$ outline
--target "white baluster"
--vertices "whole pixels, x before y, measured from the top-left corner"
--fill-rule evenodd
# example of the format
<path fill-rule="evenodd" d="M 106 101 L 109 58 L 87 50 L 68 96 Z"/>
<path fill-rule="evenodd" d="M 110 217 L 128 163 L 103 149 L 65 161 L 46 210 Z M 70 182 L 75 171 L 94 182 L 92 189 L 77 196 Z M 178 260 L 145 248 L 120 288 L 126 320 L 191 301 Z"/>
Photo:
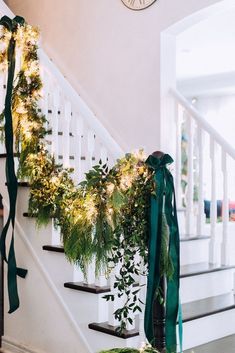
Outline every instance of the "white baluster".
<path fill-rule="evenodd" d="M 48 119 L 48 102 L 49 80 L 49 76 L 47 72 L 44 71 L 46 70 L 41 67 L 41 75 L 43 84 L 42 93 L 42 99 L 40 100 L 40 104 L 39 104 L 44 115 L 47 121 Z"/>
<path fill-rule="evenodd" d="M 95 135 L 93 131 L 91 130 L 88 131 L 87 140 L 87 155 L 88 169 L 91 169 L 93 165 L 93 157 L 95 145 Z"/>
<path fill-rule="evenodd" d="M 136 317 L 135 312 L 134 314 L 131 310 L 128 315 L 128 316 L 132 321 L 132 323 L 128 321 L 127 320 L 126 329 L 129 330 L 133 330 L 135 327 L 135 321 Z M 133 288 L 133 286 L 132 284 L 129 288 L 129 290 L 133 293 L 133 291 L 139 289 L 137 288 Z M 131 295 L 130 293 L 131 302 L 133 302 L 133 297 L 134 297 L 132 293 Z M 126 297 L 126 295 L 123 296 Z"/>
<path fill-rule="evenodd" d="M 51 117 L 52 125 L 52 147 L 51 149 L 53 154 L 54 154 L 56 162 L 58 162 L 59 146 L 59 137 L 58 139 L 59 125 L 58 116 L 59 106 L 60 94 L 59 87 L 56 85 L 53 90 L 52 105 L 52 119 Z"/>
<path fill-rule="evenodd" d="M 75 162 L 75 181 L 76 179 L 79 183 L 82 179 L 82 167 L 81 163 L 82 151 L 82 136 L 84 132 L 84 125 L 83 118 L 77 114 L 75 114 L 76 123 L 75 126 L 75 132 L 74 142 L 75 146 L 74 150 Z"/>
<path fill-rule="evenodd" d="M 175 171 L 176 169 L 175 176 L 176 195 L 177 205 L 178 207 L 182 207 L 182 188 L 181 184 L 182 172 L 182 145 L 181 147 L 182 139 L 182 128 L 183 114 L 183 110 L 181 106 L 176 103 L 176 150 L 176 154 Z"/>
<path fill-rule="evenodd" d="M 102 164 L 108 163 L 107 162 L 107 149 L 103 146 L 101 146 L 100 153 L 100 158 L 102 162 Z"/>
<path fill-rule="evenodd" d="M 80 266 L 74 265 L 73 272 L 73 282 L 82 282 L 84 278 L 84 277 L 79 267 Z"/>
<path fill-rule="evenodd" d="M 194 181 L 193 160 L 193 123 L 191 115 L 186 117 L 187 136 L 188 140 L 187 153 L 187 182 L 186 203 L 186 235 L 189 236 L 193 234 L 194 232 L 194 205 L 193 201 L 194 191 Z"/>
<path fill-rule="evenodd" d="M 70 166 L 70 131 L 71 111 L 71 104 L 70 102 L 66 100 L 64 103 L 64 116 L 62 117 L 63 121 L 63 144 L 62 148 L 63 154 L 63 165 L 65 168 L 69 168 Z"/>
<path fill-rule="evenodd" d="M 199 125 L 198 128 L 197 132 L 198 152 L 198 204 L 197 225 L 197 235 L 199 236 L 203 234 L 203 230 L 205 223 L 204 201 L 204 177 L 203 162 L 204 158 L 203 145 L 203 131 Z"/>
<path fill-rule="evenodd" d="M 89 285 L 90 284 L 94 284 L 95 282 L 95 259 L 93 259 L 91 263 L 87 266 L 86 271 L 86 278 L 84 278 L 84 283 Z"/>
<path fill-rule="evenodd" d="M 4 73 L 1 73 L 0 71 L 0 88 L 1 92 L 0 97 L 0 114 L 4 111 L 5 101 L 5 96 L 6 90 L 4 88 L 5 80 Z M 4 153 L 5 151 L 5 146 L 4 142 L 0 142 L 0 153 Z M 2 128 L 4 126 L 4 122 L 2 122 L 1 125 Z M 1 134 L 4 134 L 2 131 Z"/>
<path fill-rule="evenodd" d="M 142 311 L 139 315 L 139 341 L 140 345 L 144 342 L 146 341 L 145 333 L 144 328 L 144 322 L 145 304 L 146 298 L 147 282 L 147 277 L 143 275 L 141 275 L 139 280 L 140 286 L 139 298 L 140 300 L 140 307 L 142 310 Z M 144 265 L 142 262 L 142 273 L 145 273 L 146 270 Z"/>
<path fill-rule="evenodd" d="M 216 187 L 216 145 L 214 140 L 211 136 L 210 141 L 210 147 L 211 169 L 211 194 L 210 215 L 210 233 L 211 237 L 209 247 L 209 263 L 213 264 L 217 264 L 219 263 L 218 254 L 218 240 L 216 236 L 217 211 Z"/>
<path fill-rule="evenodd" d="M 225 265 L 225 266 L 230 264 L 229 253 L 229 241 L 228 234 L 229 214 L 229 209 L 228 188 L 228 179 L 227 160 L 227 156 L 226 152 L 222 149 L 222 163 L 223 183 L 223 204 L 222 208 L 223 212 L 222 218 L 223 222 L 223 237 L 221 247 L 221 265 Z"/>
<path fill-rule="evenodd" d="M 112 272 L 110 276 L 110 282 L 111 292 L 115 297 L 114 301 L 109 301 L 108 306 L 108 321 L 109 325 L 113 326 L 117 326 L 119 325 L 119 321 L 116 319 L 115 318 L 113 314 L 117 309 L 123 300 L 122 298 L 117 298 L 118 289 L 116 288 L 114 288 L 115 277 L 116 273 L 118 276 L 120 267 L 118 266 L 116 266 Z"/>
<path fill-rule="evenodd" d="M 0 88 L 1 92 L 0 99 L 0 113 L 2 113 L 4 109 L 5 103 L 5 96 L 6 90 L 4 89 L 5 81 L 4 73 L 0 73 Z"/>
<path fill-rule="evenodd" d="M 95 285 L 99 287 L 107 286 L 107 279 L 105 275 L 106 274 L 100 274 L 99 276 L 95 278 Z"/>
<path fill-rule="evenodd" d="M 52 219 L 52 245 L 61 245 L 60 229 L 61 228 L 55 227 L 54 223 L 54 219 Z"/>

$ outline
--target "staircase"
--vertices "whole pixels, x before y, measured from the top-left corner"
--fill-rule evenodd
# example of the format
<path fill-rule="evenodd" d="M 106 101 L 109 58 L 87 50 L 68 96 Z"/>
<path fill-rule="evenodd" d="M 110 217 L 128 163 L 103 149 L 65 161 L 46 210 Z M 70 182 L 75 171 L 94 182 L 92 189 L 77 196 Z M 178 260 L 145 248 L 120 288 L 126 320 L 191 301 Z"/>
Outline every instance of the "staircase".
<path fill-rule="evenodd" d="M 184 334 L 184 349 L 188 349 L 235 333 L 235 302 L 233 293 L 235 264 L 235 223 L 229 222 L 229 191 L 231 172 L 235 164 L 235 151 L 204 119 L 179 92 L 172 90 L 171 95 L 176 104 L 175 135 L 175 177 L 181 235 L 181 299 L 183 306 Z M 60 233 L 53 228 L 53 218 L 46 228 L 36 229 L 34 218 L 28 216 L 27 207 L 29 188 L 27 182 L 19 182 L 19 188 L 16 224 L 16 239 L 17 263 L 30 271 L 25 281 L 19 280 L 19 289 L 21 301 L 21 308 L 12 315 L 5 314 L 5 329 L 4 346 L 14 352 L 49 353 L 92 353 L 107 348 L 132 346 L 139 347 L 144 339 L 143 326 L 143 314 L 135 317 L 134 321 L 120 337 L 115 330 L 117 323 L 111 315 L 119 303 L 113 302 L 107 304 L 101 297 L 110 291 L 114 277 L 107 280 L 104 275 L 95 279 L 93 266 L 89 269 L 87 281 L 79 270 L 65 259 L 63 246 L 60 241 Z M 44 53 L 40 52 L 44 90 L 41 108 L 53 133 L 48 137 L 48 148 L 62 166 L 74 168 L 73 179 L 80 182 L 86 172 L 101 159 L 111 165 L 123 154 L 122 150 L 83 101 Z M 3 196 L 4 212 L 8 212 L 8 200 L 4 174 L 5 150 L 1 145 L 0 165 L 0 192 Z M 223 207 L 220 222 L 217 222 L 217 187 L 219 178 L 223 185 L 220 197 Z M 204 209 L 205 191 L 210 189 L 210 218 L 206 219 Z M 1 0 L 0 11 L 2 15 L 14 16 Z M 186 186 L 182 191 L 182 162 L 187 171 L 184 177 Z M 7 77 L 0 75 L 0 88 L 3 93 Z M 0 112 L 4 104 L 4 94 L 0 95 Z M 209 156 L 204 151 L 210 151 Z"/>

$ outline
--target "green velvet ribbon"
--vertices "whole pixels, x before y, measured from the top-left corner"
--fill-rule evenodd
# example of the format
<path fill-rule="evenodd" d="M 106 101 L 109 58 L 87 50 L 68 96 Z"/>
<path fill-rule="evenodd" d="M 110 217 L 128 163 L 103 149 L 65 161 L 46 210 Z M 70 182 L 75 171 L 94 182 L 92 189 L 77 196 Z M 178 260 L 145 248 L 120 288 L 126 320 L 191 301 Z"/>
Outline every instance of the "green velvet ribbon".
<path fill-rule="evenodd" d="M 162 233 L 162 215 L 165 214 L 167 223 L 169 228 L 169 246 L 168 250 L 174 269 L 173 277 L 167 279 L 167 289 L 165 305 L 166 307 L 166 324 L 165 328 L 166 340 L 166 348 L 168 353 L 175 353 L 177 350 L 176 328 L 179 305 L 179 234 L 177 216 L 175 196 L 173 179 L 172 175 L 166 166 L 174 161 L 167 153 L 158 158 L 151 154 L 145 163 L 155 171 L 154 177 L 156 184 L 156 195 L 152 195 L 151 199 L 150 214 L 149 254 L 149 271 L 147 285 L 147 290 L 145 314 L 145 331 L 147 339 L 150 343 L 154 342 L 153 319 L 153 304 L 156 297 L 156 293 L 160 283 L 160 257 Z M 179 323 L 180 327 L 180 342 L 182 342 L 182 319 Z"/>
<path fill-rule="evenodd" d="M 17 285 L 17 276 L 25 278 L 27 270 L 17 267 L 16 262 L 14 246 L 14 233 L 16 209 L 17 191 L 18 187 L 16 173 L 15 175 L 14 154 L 14 140 L 13 133 L 12 110 L 12 97 L 13 85 L 15 70 L 15 40 L 13 35 L 12 36 L 9 43 L 7 55 L 8 63 L 8 70 L 7 89 L 6 93 L 4 114 L 5 116 L 5 136 L 6 158 L 6 177 L 9 200 L 9 213 L 7 221 L 2 231 L 0 242 L 0 250 L 3 258 L 8 265 L 8 273 L 7 277 L 8 281 L 9 310 L 9 314 L 15 311 L 19 306 L 19 299 Z M 12 34 L 16 31 L 18 25 L 24 25 L 25 21 L 22 17 L 16 16 L 13 20 L 6 16 L 5 16 L 0 19 L 0 24 L 9 30 Z M 6 240 L 10 224 L 12 229 L 10 245 L 8 255 L 6 253 Z"/>

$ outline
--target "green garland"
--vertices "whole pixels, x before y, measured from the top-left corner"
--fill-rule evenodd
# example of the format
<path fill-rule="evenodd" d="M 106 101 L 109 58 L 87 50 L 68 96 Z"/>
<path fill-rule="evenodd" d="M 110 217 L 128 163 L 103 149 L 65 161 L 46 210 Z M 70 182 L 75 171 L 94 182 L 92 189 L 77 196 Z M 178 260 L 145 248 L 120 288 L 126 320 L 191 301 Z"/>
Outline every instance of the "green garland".
<path fill-rule="evenodd" d="M 132 154 L 128 154 L 109 170 L 108 166 L 101 163 L 94 167 L 86 175 L 85 181 L 76 186 L 70 175 L 71 170 L 63 169 L 61 165 L 56 164 L 54 157 L 47 150 L 45 139 L 48 132 L 45 128 L 46 122 L 45 117 L 38 108 L 38 103 L 42 96 L 41 90 L 42 86 L 40 75 L 38 53 L 37 55 L 39 30 L 26 24 L 18 27 L 15 33 L 16 47 L 21 53 L 21 66 L 15 78 L 12 100 L 12 110 L 15 141 L 15 148 L 19 153 L 19 162 L 18 177 L 30 181 L 29 214 L 35 216 L 38 226 L 46 225 L 53 216 L 56 227 L 60 227 L 66 257 L 73 263 L 79 265 L 85 277 L 90 263 L 95 259 L 97 277 L 101 272 L 109 275 L 115 265 L 120 264 L 120 273 L 116 277 L 115 287 L 118 287 L 120 297 L 126 295 L 124 306 L 115 312 L 115 317 L 119 319 L 121 329 L 125 328 L 128 320 L 130 311 L 139 311 L 140 307 L 136 298 L 137 292 L 129 289 L 135 281 L 134 276 L 142 273 L 141 261 L 135 264 L 135 257 L 137 253 L 147 265 L 147 254 L 148 232 L 147 226 L 148 218 L 149 197 L 154 188 L 152 180 L 152 171 L 144 164 L 145 158 L 143 151 Z M 5 44 L 6 49 L 10 37 L 5 27 L 0 38 Z M 2 61 L 1 69 L 5 69 L 6 56 L 4 49 L 0 54 Z M 4 111 L 0 117 L 3 125 Z M 113 300 L 113 297 L 106 296 L 106 300 Z M 3 126 L 1 136 L 4 140 Z"/>
<path fill-rule="evenodd" d="M 139 349 L 129 348 L 113 348 L 115 349 L 101 351 L 100 353 L 160 353 L 150 345 L 144 345 L 138 350 Z"/>
<path fill-rule="evenodd" d="M 37 51 L 38 47 L 38 30 L 26 24 L 18 27 L 14 34 L 17 49 L 21 54 L 21 63 L 20 68 L 15 78 L 12 96 L 12 106 L 13 126 L 15 141 L 15 148 L 19 155 L 18 177 L 30 181 L 29 214 L 36 217 L 37 226 L 46 225 L 53 216 L 56 227 L 60 228 L 66 256 L 70 262 L 79 266 L 86 278 L 88 267 L 95 258 L 96 270 L 96 276 L 104 272 L 108 278 L 115 267 L 120 269 L 115 275 L 114 288 L 118 289 L 117 293 L 104 296 L 106 300 L 114 300 L 115 295 L 123 299 L 124 304 L 113 313 L 120 323 L 119 331 L 126 328 L 128 322 L 132 324 L 131 314 L 141 311 L 141 304 L 138 294 L 139 289 L 134 288 L 136 276 L 146 276 L 148 270 L 149 212 L 151 195 L 155 197 L 156 186 L 154 180 L 154 170 L 145 163 L 146 157 L 143 151 L 127 154 L 114 165 L 111 169 L 101 161 L 85 175 L 85 180 L 76 186 L 71 176 L 72 169 L 65 169 L 56 163 L 54 156 L 48 152 L 45 140 L 46 135 L 51 132 L 45 128 L 47 120 L 38 107 L 41 97 L 42 82 L 40 77 L 39 62 Z M 161 247 L 160 268 L 161 277 L 165 275 L 170 279 L 174 272 L 172 263 L 168 253 L 169 233 L 168 227 L 163 215 L 162 230 L 164 235 Z M 3 44 L 0 54 L 0 68 L 5 71 L 7 58 L 6 54 L 10 36 L 6 28 L 3 28 L 0 40 Z M 4 139 L 4 111 L 0 116 L 2 139 Z M 150 346 L 141 352 L 156 352 Z M 129 352 L 124 350 L 112 352 Z"/>

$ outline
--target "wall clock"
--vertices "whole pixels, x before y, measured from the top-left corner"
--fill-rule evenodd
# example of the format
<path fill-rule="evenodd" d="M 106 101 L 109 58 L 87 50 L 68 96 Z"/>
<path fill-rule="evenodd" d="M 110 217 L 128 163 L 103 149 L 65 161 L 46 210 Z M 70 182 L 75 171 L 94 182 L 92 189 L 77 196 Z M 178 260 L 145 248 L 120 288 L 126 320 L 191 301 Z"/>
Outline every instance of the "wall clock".
<path fill-rule="evenodd" d="M 153 4 L 156 0 L 122 0 L 123 3 L 129 8 L 133 10 L 141 10 L 146 8 Z"/>

